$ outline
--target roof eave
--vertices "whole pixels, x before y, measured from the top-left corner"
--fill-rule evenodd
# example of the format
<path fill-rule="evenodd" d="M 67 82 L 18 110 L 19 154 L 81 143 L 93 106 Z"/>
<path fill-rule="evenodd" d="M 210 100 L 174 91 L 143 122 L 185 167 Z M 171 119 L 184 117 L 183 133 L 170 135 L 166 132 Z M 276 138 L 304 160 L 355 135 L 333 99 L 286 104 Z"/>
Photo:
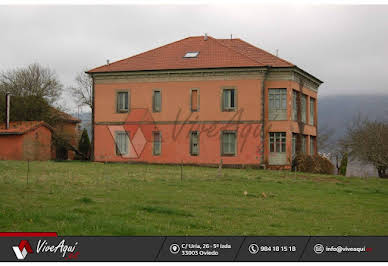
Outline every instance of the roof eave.
<path fill-rule="evenodd" d="M 252 69 L 256 68 L 259 69 L 263 69 L 263 70 L 268 68 L 268 66 L 243 66 L 241 67 L 219 67 L 199 68 L 183 68 L 165 69 L 145 70 L 134 70 L 114 71 L 106 71 L 94 72 L 86 71 L 85 73 L 90 75 L 97 74 L 110 74 L 108 73 L 115 74 L 127 73 L 146 72 L 151 73 L 167 71 L 191 71 L 212 70 L 233 69 Z"/>

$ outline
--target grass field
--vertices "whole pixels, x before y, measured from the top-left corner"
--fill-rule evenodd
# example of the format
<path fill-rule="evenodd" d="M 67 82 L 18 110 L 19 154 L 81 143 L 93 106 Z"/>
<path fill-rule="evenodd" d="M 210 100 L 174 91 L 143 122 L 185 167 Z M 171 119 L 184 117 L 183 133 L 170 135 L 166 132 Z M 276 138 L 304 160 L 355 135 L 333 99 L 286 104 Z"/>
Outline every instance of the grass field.
<path fill-rule="evenodd" d="M 31 162 L 27 185 L 27 162 L 15 161 L 0 161 L 0 231 L 54 231 L 61 235 L 388 235 L 388 180 L 373 178 L 366 179 L 296 173 L 285 171 L 272 171 L 248 169 L 223 169 L 222 176 L 218 176 L 218 168 L 183 166 L 183 181 L 181 181 L 180 166 L 128 164 L 108 164 L 84 162 Z"/>

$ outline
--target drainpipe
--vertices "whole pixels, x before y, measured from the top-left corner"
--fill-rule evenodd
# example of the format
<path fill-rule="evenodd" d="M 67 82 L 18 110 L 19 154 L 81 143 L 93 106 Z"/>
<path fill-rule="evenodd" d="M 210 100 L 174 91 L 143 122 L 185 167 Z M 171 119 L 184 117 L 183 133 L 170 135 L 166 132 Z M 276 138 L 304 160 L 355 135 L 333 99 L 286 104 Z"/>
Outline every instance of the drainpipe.
<path fill-rule="evenodd" d="M 262 147 L 261 148 L 262 152 L 261 157 L 261 161 L 260 165 L 265 169 L 264 159 L 265 151 L 265 138 L 266 134 L 265 133 L 266 125 L 266 121 L 265 117 L 266 113 L 265 112 L 266 108 L 265 89 L 265 82 L 267 78 L 269 72 L 271 68 L 271 66 L 267 65 L 265 70 L 262 82 L 262 122 L 261 139 L 261 143 Z"/>

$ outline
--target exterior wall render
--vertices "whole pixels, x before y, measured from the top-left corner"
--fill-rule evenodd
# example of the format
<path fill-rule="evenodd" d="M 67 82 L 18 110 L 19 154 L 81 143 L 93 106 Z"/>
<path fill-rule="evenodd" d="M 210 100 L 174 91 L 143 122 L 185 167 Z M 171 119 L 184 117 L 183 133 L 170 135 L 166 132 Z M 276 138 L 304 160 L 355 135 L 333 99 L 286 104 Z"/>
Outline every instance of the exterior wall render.
<path fill-rule="evenodd" d="M 242 131 L 239 131 L 237 143 L 239 152 L 234 156 L 221 156 L 219 131 L 221 127 L 232 127 L 238 125 L 242 128 L 249 124 L 254 128 L 262 123 L 262 75 L 245 77 L 218 76 L 214 79 L 210 75 L 203 79 L 186 77 L 181 79 L 145 79 L 139 80 L 122 78 L 95 78 L 94 90 L 95 102 L 94 118 L 95 122 L 94 130 L 95 134 L 94 155 L 96 161 L 136 161 L 162 163 L 171 163 L 218 164 L 222 158 L 224 164 L 259 164 L 268 160 L 269 152 L 269 132 L 286 132 L 287 157 L 291 159 L 292 141 L 292 132 L 299 133 L 298 123 L 292 120 L 292 90 L 299 90 L 299 83 L 291 79 L 274 80 L 274 76 L 265 82 L 265 117 L 266 121 L 264 137 L 265 139 L 264 152 L 261 151 L 260 134 L 245 136 L 243 149 L 240 151 L 242 143 L 241 136 Z M 108 127 L 117 126 L 125 127 L 130 134 L 130 140 L 137 131 L 128 127 L 139 127 L 141 123 L 131 122 L 128 118 L 132 111 L 128 113 L 117 113 L 115 105 L 116 90 L 130 90 L 130 109 L 143 108 L 151 111 L 153 124 L 162 134 L 162 151 L 160 156 L 152 156 L 152 142 L 149 135 L 143 151 L 140 158 L 124 158 L 115 154 L 115 146 L 112 134 Z M 268 88 L 287 88 L 287 120 L 281 121 L 268 121 Z M 200 131 L 200 154 L 196 156 L 190 156 L 190 141 L 188 137 L 189 128 L 205 125 L 207 129 L 214 126 L 218 131 L 215 137 L 208 137 Z M 237 112 L 221 112 L 221 96 L 223 87 L 232 87 L 237 89 Z M 158 113 L 152 113 L 152 93 L 153 89 L 162 89 L 162 111 Z M 191 98 L 190 93 L 193 88 L 199 89 L 199 112 L 191 112 Z M 312 126 L 307 123 L 304 127 L 304 134 L 316 136 L 316 125 Z M 181 134 L 176 138 L 171 137 L 174 128 L 185 122 L 190 124 L 185 124 Z M 315 97 L 317 106 L 317 91 L 304 87 L 301 91 L 309 97 Z M 309 119 L 309 104 L 307 104 L 307 119 Z M 317 107 L 315 113 L 317 119 Z"/>

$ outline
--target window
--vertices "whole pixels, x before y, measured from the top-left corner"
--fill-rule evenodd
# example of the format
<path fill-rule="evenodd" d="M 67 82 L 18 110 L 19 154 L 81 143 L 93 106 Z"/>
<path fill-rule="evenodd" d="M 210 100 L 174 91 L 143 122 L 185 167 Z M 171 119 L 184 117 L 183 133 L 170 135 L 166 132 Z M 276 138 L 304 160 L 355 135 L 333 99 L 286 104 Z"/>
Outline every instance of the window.
<path fill-rule="evenodd" d="M 294 90 L 293 91 L 293 101 L 292 114 L 292 118 L 295 122 L 296 121 L 298 120 L 297 113 L 297 94 L 298 92 Z"/>
<path fill-rule="evenodd" d="M 128 137 L 127 132 L 123 131 L 120 131 L 115 133 L 115 139 L 116 151 L 116 155 L 124 155 L 128 154 Z"/>
<path fill-rule="evenodd" d="M 197 89 L 191 89 L 190 100 L 191 111 L 194 112 L 199 111 L 199 90 Z"/>
<path fill-rule="evenodd" d="M 184 58 L 196 58 L 198 56 L 199 52 L 187 52 L 184 56 Z"/>
<path fill-rule="evenodd" d="M 296 154 L 296 143 L 297 135 L 296 133 L 292 133 L 292 156 L 295 156 Z"/>
<path fill-rule="evenodd" d="M 221 154 L 224 155 L 235 155 L 236 153 L 236 132 L 234 131 L 223 131 L 221 137 Z"/>
<path fill-rule="evenodd" d="M 310 155 L 315 155 L 316 138 L 315 136 L 314 136 L 310 136 Z"/>
<path fill-rule="evenodd" d="M 154 90 L 153 93 L 153 112 L 161 112 L 161 106 L 162 102 L 161 97 L 161 91 L 159 90 Z"/>
<path fill-rule="evenodd" d="M 302 93 L 300 98 L 301 104 L 301 121 L 304 123 L 306 123 L 307 117 L 306 109 L 307 105 L 307 96 L 303 94 Z M 298 92 L 294 90 L 293 93 L 293 102 L 292 115 L 292 119 L 295 121 L 299 120 L 298 119 L 298 107 L 297 102 Z"/>
<path fill-rule="evenodd" d="M 307 145 L 306 139 L 306 135 L 302 135 L 301 142 L 301 152 L 302 154 L 306 154 L 307 153 L 307 149 L 305 148 L 307 148 L 306 143 Z"/>
<path fill-rule="evenodd" d="M 301 119 L 303 123 L 306 123 L 307 118 L 307 114 L 306 110 L 307 106 L 307 96 L 302 94 L 301 99 L 301 110 L 302 108 L 301 112 L 302 117 Z"/>
<path fill-rule="evenodd" d="M 161 134 L 162 133 L 154 131 L 156 132 L 153 132 L 153 155 L 160 155 L 161 153 Z"/>
<path fill-rule="evenodd" d="M 237 98 L 236 94 L 236 90 L 231 88 L 232 89 L 223 89 L 222 94 L 222 111 L 232 111 L 236 109 L 237 105 L 237 103 L 236 98 Z"/>
<path fill-rule="evenodd" d="M 193 155 L 199 155 L 199 135 L 198 131 L 191 131 L 190 136 L 190 154 Z"/>
<path fill-rule="evenodd" d="M 287 120 L 287 89 L 269 89 L 268 94 L 268 104 L 269 120 Z"/>
<path fill-rule="evenodd" d="M 120 91 L 118 92 L 117 93 L 117 112 L 128 112 L 129 110 L 129 95 L 128 91 Z"/>
<path fill-rule="evenodd" d="M 310 97 L 310 116 L 309 123 L 310 125 L 314 125 L 315 123 L 315 99 Z"/>
<path fill-rule="evenodd" d="M 286 133 L 284 132 L 271 132 L 270 135 L 270 152 L 273 153 L 279 153 L 286 152 Z"/>

